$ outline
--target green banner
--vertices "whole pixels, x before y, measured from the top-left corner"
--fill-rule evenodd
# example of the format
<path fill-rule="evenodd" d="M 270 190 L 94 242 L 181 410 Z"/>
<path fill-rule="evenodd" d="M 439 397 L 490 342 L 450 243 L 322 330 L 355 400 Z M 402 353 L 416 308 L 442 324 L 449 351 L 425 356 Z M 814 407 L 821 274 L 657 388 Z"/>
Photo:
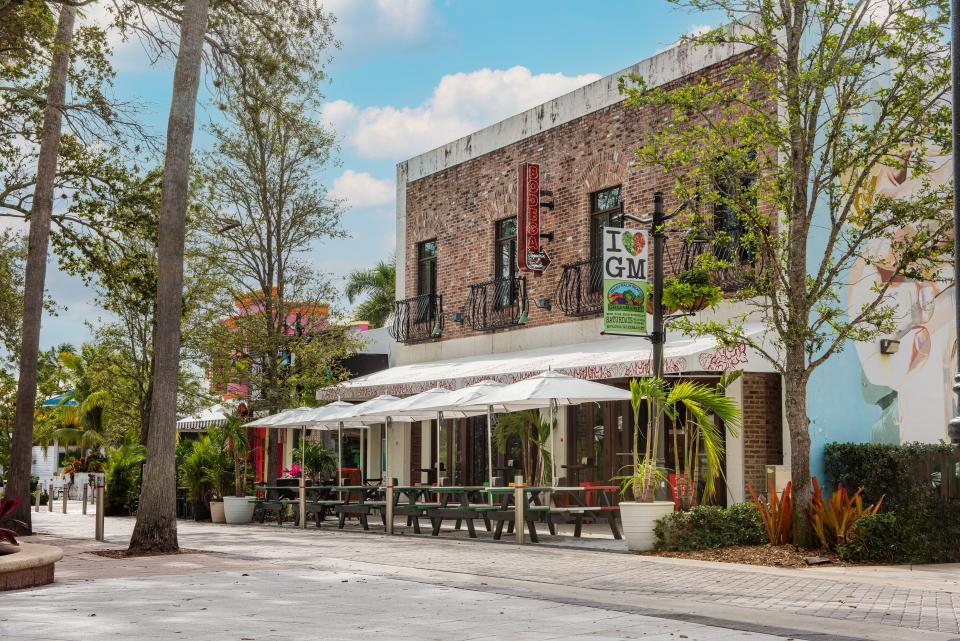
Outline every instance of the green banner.
<path fill-rule="evenodd" d="M 647 334 L 647 311 L 646 298 L 648 285 L 647 276 L 648 233 L 643 230 L 603 227 L 603 259 L 602 266 L 604 303 L 604 332 L 631 334 Z"/>

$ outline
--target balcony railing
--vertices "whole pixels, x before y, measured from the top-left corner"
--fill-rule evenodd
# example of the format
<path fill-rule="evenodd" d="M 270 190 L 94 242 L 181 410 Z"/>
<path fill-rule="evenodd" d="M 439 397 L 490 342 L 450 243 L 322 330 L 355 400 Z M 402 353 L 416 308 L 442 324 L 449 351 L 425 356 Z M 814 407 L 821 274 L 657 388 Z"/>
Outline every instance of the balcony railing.
<path fill-rule="evenodd" d="M 584 317 L 599 314 L 603 309 L 601 260 L 594 258 L 565 265 L 557 288 L 557 304 L 567 316 L 578 317 Z"/>
<path fill-rule="evenodd" d="M 511 278 L 499 278 L 471 285 L 468 305 L 470 327 L 476 331 L 491 331 L 517 325 L 527 305 L 526 278 L 519 276 Z"/>
<path fill-rule="evenodd" d="M 399 342 L 409 343 L 427 341 L 439 338 L 442 332 L 444 318 L 442 304 L 442 295 L 436 294 L 425 294 L 396 302 L 393 326 L 390 335 Z"/>
<path fill-rule="evenodd" d="M 694 267 L 699 256 L 705 253 L 711 253 L 723 265 L 712 273 L 714 283 L 724 292 L 733 292 L 743 288 L 756 278 L 763 270 L 761 258 L 743 246 L 735 242 L 717 244 L 708 240 L 694 240 L 685 242 L 682 249 L 680 263 L 677 271 L 684 271 Z"/>

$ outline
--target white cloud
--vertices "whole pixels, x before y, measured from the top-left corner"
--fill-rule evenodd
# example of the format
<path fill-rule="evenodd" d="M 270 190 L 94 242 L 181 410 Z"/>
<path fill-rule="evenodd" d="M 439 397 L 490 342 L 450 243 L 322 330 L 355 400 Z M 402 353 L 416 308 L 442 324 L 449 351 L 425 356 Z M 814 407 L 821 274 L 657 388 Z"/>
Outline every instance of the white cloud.
<path fill-rule="evenodd" d="M 435 10 L 430 0 L 326 0 L 323 7 L 337 16 L 332 30 L 343 46 L 335 58 L 340 61 L 348 61 L 365 57 L 375 52 L 387 50 L 393 55 L 431 47 L 445 31 L 443 20 Z"/>
<path fill-rule="evenodd" d="M 330 192 L 336 198 L 344 200 L 350 206 L 356 208 L 364 208 L 385 205 L 395 201 L 395 186 L 392 180 L 375 178 L 366 172 L 358 172 L 348 169 L 340 176 L 334 179 Z"/>
<path fill-rule="evenodd" d="M 428 100 L 415 107 L 377 106 L 360 109 L 348 102 L 340 100 L 326 104 L 323 116 L 359 154 L 371 158 L 406 158 L 433 148 L 573 90 L 600 78 L 598 74 L 569 76 L 559 73 L 533 74 L 527 67 L 517 66 L 504 70 L 485 69 L 443 76 Z"/>

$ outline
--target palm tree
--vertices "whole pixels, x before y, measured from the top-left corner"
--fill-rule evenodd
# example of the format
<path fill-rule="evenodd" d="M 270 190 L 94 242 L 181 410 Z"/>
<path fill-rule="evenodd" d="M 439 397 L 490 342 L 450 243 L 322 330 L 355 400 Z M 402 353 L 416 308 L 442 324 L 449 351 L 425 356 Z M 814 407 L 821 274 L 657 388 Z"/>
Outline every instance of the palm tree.
<path fill-rule="evenodd" d="M 60 352 L 59 362 L 72 389 L 64 394 L 57 409 L 57 417 L 60 427 L 52 433 L 56 441 L 65 445 L 73 445 L 81 449 L 81 457 L 85 456 L 88 449 L 97 450 L 104 442 L 103 425 L 104 411 L 110 400 L 109 394 L 104 390 L 96 390 L 89 374 L 89 363 L 93 356 L 90 348 L 84 344 L 80 354 L 68 351 Z"/>
<path fill-rule="evenodd" d="M 394 309 L 395 299 L 396 265 L 394 257 L 388 261 L 380 261 L 372 269 L 355 271 L 350 274 L 345 292 L 349 302 L 353 303 L 355 298 L 362 294 L 368 294 L 367 298 L 356 308 L 356 315 L 358 319 L 366 320 L 376 327 L 382 327 Z"/>
<path fill-rule="evenodd" d="M 524 477 L 546 485 L 551 482 L 552 460 L 547 446 L 551 430 L 550 424 L 544 420 L 538 410 L 524 410 L 504 414 L 499 417 L 493 434 L 495 443 L 501 453 L 506 453 L 513 441 L 519 442 Z M 532 453 L 534 447 L 538 455 L 535 468 Z"/>

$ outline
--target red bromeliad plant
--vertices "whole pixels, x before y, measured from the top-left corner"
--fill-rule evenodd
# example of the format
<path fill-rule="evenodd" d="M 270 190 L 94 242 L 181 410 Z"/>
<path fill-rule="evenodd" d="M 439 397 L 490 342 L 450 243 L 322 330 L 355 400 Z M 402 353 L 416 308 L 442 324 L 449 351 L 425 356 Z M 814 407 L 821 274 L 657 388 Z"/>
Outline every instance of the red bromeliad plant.
<path fill-rule="evenodd" d="M 0 500 L 0 524 L 7 520 L 9 515 L 19 503 L 19 497 L 12 499 L 6 499 Z M 18 545 L 18 542 L 12 530 L 0 527 L 0 541 L 6 541 L 14 545 Z"/>
<path fill-rule="evenodd" d="M 877 513 L 883 501 L 883 495 L 875 505 L 864 508 L 861 496 L 862 487 L 851 495 L 842 484 L 838 484 L 838 489 L 830 496 L 829 500 L 824 501 L 817 478 L 813 476 L 811 505 L 805 512 L 823 548 L 835 551 L 840 544 L 846 542 L 856 522 L 863 516 Z"/>
<path fill-rule="evenodd" d="M 780 545 L 789 543 L 793 541 L 792 520 L 792 510 L 791 491 L 792 483 L 788 482 L 778 499 L 774 483 L 771 479 L 768 487 L 769 499 L 758 497 L 752 486 L 748 484 L 748 488 L 759 510 L 771 545 Z"/>

